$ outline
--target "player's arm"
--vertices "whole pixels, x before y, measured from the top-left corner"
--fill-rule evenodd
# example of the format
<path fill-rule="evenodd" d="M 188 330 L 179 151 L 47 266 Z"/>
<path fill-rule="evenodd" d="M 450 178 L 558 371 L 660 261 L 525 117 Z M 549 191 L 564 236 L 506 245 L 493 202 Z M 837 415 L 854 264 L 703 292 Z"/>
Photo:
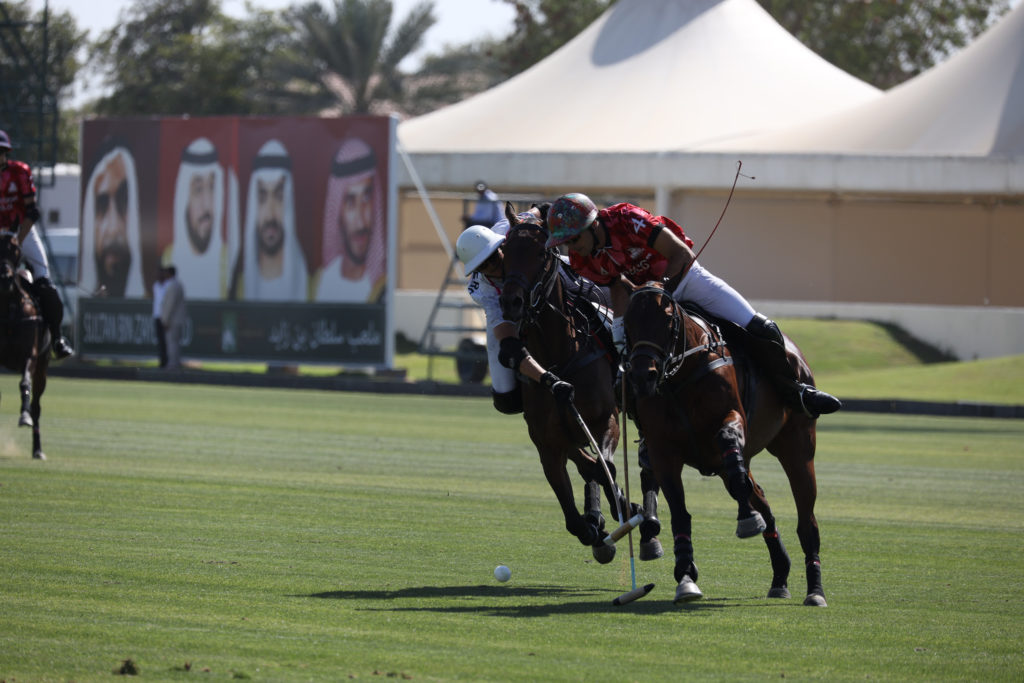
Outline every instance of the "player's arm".
<path fill-rule="evenodd" d="M 664 228 L 659 231 L 654 240 L 652 247 L 668 261 L 663 276 L 666 282 L 666 289 L 672 292 L 684 276 L 695 259 L 694 252 L 682 239 L 669 229 Z"/>

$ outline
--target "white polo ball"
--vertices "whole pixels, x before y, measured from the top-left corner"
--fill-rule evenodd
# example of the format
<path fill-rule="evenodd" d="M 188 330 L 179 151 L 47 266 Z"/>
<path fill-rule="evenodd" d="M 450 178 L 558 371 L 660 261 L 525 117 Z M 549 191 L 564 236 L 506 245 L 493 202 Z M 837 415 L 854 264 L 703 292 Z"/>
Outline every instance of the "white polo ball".
<path fill-rule="evenodd" d="M 511 570 L 507 566 L 503 565 L 498 565 L 494 571 L 494 575 L 496 579 L 500 582 L 506 582 L 510 579 L 511 575 Z"/>

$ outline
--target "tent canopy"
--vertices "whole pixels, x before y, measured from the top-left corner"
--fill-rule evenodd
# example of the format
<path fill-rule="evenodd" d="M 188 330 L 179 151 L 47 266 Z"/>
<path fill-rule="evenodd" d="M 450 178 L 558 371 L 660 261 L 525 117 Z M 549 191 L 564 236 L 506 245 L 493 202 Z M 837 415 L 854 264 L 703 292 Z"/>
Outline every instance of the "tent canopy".
<path fill-rule="evenodd" d="M 965 49 L 944 62 L 887 92 L 883 96 L 814 122 L 769 133 L 711 142 L 700 147 L 704 151 L 735 151 L 781 153 L 821 153 L 913 155 L 984 157 L 1010 157 L 1024 155 L 1024 5 L 1019 5 Z"/>
<path fill-rule="evenodd" d="M 620 0 L 582 33 L 540 63 L 500 85 L 464 101 L 399 125 L 399 137 L 408 152 L 636 152 L 691 149 L 718 141 L 784 128 L 879 98 L 881 92 L 824 61 L 786 31 L 753 0 Z"/>

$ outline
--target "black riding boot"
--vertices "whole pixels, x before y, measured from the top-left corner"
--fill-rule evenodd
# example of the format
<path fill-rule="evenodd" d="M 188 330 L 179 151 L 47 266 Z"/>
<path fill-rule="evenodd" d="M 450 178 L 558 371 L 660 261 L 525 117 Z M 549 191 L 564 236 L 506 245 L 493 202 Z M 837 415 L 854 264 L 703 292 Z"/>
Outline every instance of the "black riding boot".
<path fill-rule="evenodd" d="M 69 342 L 61 333 L 61 325 L 63 320 L 64 306 L 57 291 L 48 278 L 40 278 L 34 282 L 35 293 L 40 304 L 42 316 L 51 333 L 51 345 L 55 359 L 63 359 L 73 354 L 73 350 Z"/>
<path fill-rule="evenodd" d="M 758 313 L 747 327 L 752 342 L 750 347 L 758 364 L 787 403 L 813 419 L 823 414 L 833 413 L 842 407 L 841 402 L 835 397 L 799 380 L 795 371 L 788 361 L 783 335 L 775 322 Z"/>

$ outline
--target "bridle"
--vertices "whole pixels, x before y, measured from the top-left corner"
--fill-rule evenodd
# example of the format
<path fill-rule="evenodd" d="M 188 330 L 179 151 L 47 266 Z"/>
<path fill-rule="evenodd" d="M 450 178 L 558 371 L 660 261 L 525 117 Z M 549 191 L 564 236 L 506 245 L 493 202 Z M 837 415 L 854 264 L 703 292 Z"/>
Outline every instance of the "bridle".
<path fill-rule="evenodd" d="M 627 339 L 627 347 L 629 351 L 625 365 L 627 374 L 637 359 L 649 359 L 654 364 L 657 375 L 655 386 L 659 387 L 675 379 L 689 357 L 701 353 L 717 352 L 726 346 L 725 340 L 702 323 L 701 325 L 707 334 L 707 343 L 687 349 L 686 336 L 682 334 L 684 313 L 679 303 L 661 287 L 643 286 L 633 291 L 630 297 L 631 304 L 634 297 L 641 295 L 649 295 L 668 296 L 671 303 L 671 316 L 668 327 L 669 331 L 668 343 L 664 346 L 653 341 L 644 339 L 633 342 Z M 732 364 L 732 357 L 723 356 L 707 364 L 706 370 L 691 380 L 725 365 Z"/>
<path fill-rule="evenodd" d="M 517 271 L 504 273 L 504 282 L 516 284 L 527 294 L 522 319 L 518 324 L 521 328 L 523 323 L 536 323 L 545 308 L 549 308 L 561 314 L 557 307 L 549 300 L 557 279 L 558 271 L 554 250 L 547 249 L 544 255 L 544 261 L 539 274 L 534 280 L 530 280 L 521 272 Z M 519 223 L 512 227 L 506 239 L 515 231 L 531 229 L 546 235 L 546 231 L 543 226 L 531 223 Z M 503 265 L 503 269 L 507 269 L 507 260 Z"/>

